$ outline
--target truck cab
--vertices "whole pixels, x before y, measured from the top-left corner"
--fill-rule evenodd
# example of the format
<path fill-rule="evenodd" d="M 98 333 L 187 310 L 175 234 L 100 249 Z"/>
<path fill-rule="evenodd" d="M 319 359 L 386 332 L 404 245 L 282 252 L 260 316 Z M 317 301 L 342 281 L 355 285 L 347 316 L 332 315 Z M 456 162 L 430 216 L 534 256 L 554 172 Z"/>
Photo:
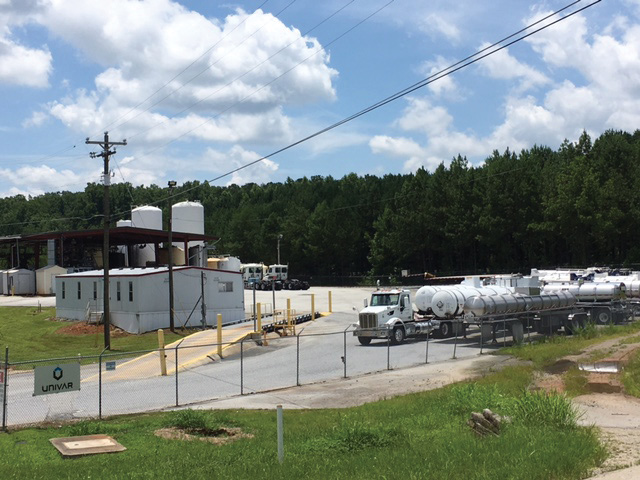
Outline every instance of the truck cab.
<path fill-rule="evenodd" d="M 369 302 L 365 301 L 365 308 L 359 312 L 359 322 L 354 334 L 362 345 L 368 345 L 372 339 L 390 339 L 392 343 L 401 343 L 412 328 L 407 327 L 413 322 L 413 312 L 409 290 L 392 289 L 394 290 L 378 290 L 373 292 Z"/>

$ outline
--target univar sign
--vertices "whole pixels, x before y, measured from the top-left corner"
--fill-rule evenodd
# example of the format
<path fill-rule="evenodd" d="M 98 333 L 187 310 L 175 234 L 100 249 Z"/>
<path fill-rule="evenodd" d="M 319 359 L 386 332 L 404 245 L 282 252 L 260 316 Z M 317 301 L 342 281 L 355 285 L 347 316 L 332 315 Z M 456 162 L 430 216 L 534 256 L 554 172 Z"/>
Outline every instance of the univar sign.
<path fill-rule="evenodd" d="M 34 396 L 80 390 L 80 363 L 73 363 L 71 364 L 65 364 L 45 366 L 39 366 L 35 368 L 34 377 Z"/>

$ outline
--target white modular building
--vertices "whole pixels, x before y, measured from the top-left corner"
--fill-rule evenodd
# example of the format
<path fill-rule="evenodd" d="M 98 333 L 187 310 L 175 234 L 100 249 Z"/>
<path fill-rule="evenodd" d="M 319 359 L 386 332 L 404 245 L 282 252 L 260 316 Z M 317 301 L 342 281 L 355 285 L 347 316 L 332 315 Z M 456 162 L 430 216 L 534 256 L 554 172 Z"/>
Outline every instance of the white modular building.
<path fill-rule="evenodd" d="M 55 277 L 67 273 L 67 269 L 56 265 L 49 265 L 36 270 L 36 293 L 39 295 L 50 295 L 55 294 Z"/>
<path fill-rule="evenodd" d="M 34 295 L 36 292 L 35 272 L 33 270 L 21 269 L 13 269 L 5 271 L 4 295 Z"/>
<path fill-rule="evenodd" d="M 174 284 L 174 322 L 176 327 L 202 327 L 201 306 L 198 302 L 204 284 L 204 297 L 206 308 L 206 325 L 216 325 L 218 314 L 222 314 L 223 324 L 244 320 L 244 295 L 242 275 L 238 272 L 187 266 L 173 268 Z M 130 268 L 110 270 L 110 311 L 112 324 L 128 332 L 137 334 L 169 327 L 169 292 L 167 267 L 152 268 Z M 76 320 L 85 320 L 89 311 L 103 312 L 103 271 L 95 270 L 56 276 L 56 317 Z"/>

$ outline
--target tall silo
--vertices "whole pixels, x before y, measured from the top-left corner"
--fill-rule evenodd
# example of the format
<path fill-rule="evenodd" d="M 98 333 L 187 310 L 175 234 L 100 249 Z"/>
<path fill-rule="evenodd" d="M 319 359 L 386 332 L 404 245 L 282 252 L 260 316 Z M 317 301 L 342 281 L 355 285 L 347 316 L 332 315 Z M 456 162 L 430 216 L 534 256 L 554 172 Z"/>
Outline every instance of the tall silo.
<path fill-rule="evenodd" d="M 127 267 L 129 266 L 129 262 L 128 247 L 125 245 L 119 245 L 117 248 L 118 252 L 124 255 L 124 266 Z M 123 219 L 116 222 L 116 227 L 132 227 L 132 220 L 125 220 Z"/>
<path fill-rule="evenodd" d="M 172 206 L 172 231 L 177 232 L 192 233 L 204 235 L 204 208 L 201 203 L 186 201 L 177 203 Z M 205 244 L 203 241 L 192 241 L 188 243 L 188 253 L 189 261 L 185 263 L 191 265 L 204 266 L 206 261 L 203 248 Z M 177 243 L 173 244 L 178 247 L 183 247 L 183 244 Z"/>
<path fill-rule="evenodd" d="M 151 206 L 141 206 L 134 208 L 131 212 L 131 226 L 137 228 L 141 228 L 157 230 L 163 230 L 162 219 L 162 209 Z M 156 253 L 154 244 L 139 244 L 133 246 L 134 267 L 142 267 L 146 266 L 148 262 L 152 263 L 156 261 Z"/>

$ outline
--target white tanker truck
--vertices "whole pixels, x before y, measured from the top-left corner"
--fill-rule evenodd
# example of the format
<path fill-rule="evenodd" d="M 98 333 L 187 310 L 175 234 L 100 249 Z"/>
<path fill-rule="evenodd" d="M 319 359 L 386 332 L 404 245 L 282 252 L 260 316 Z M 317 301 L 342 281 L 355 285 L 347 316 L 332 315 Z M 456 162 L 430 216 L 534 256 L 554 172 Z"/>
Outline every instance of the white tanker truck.
<path fill-rule="evenodd" d="M 517 275 L 508 275 L 489 279 L 493 284 L 481 284 L 478 277 L 468 278 L 461 285 L 423 286 L 416 293 L 414 301 L 416 309 L 413 309 L 409 290 L 380 290 L 373 293 L 370 301 L 360 313 L 358 326 L 353 333 L 363 345 L 368 345 L 372 339 L 388 339 L 393 343 L 400 343 L 407 337 L 427 335 L 432 332 L 443 338 L 456 334 L 462 334 L 470 324 L 478 325 L 486 339 L 500 325 L 508 326 L 516 342 L 522 341 L 525 324 L 538 333 L 551 334 L 563 327 L 570 334 L 585 326 L 589 319 L 594 323 L 603 324 L 618 322 L 626 317 L 625 285 L 621 283 L 549 284 L 540 289 L 537 277 L 524 277 Z M 637 288 L 640 294 L 640 282 Z"/>

